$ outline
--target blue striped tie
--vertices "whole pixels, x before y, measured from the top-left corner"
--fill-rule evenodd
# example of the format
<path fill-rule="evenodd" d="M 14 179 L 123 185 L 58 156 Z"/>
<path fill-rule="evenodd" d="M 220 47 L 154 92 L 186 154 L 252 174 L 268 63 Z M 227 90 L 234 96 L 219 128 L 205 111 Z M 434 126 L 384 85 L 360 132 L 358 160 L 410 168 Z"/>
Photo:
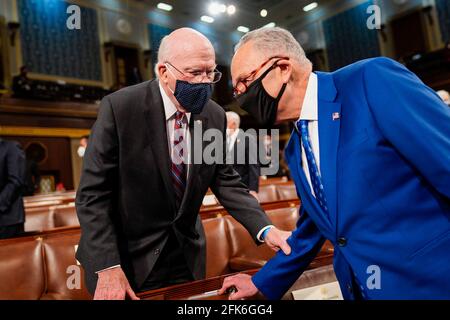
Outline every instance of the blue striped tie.
<path fill-rule="evenodd" d="M 327 214 L 328 212 L 327 201 L 326 201 L 323 184 L 312 149 L 311 143 L 308 130 L 308 120 L 299 120 L 297 123 L 297 127 L 301 133 L 301 138 L 304 148 L 308 164 L 311 182 L 314 192 L 315 196 L 321 207 Z"/>
<path fill-rule="evenodd" d="M 178 111 L 176 113 L 174 127 L 174 140 L 173 144 L 172 155 L 175 159 L 172 159 L 172 179 L 175 192 L 176 204 L 177 209 L 180 207 L 183 197 L 186 186 L 186 165 L 183 158 L 183 151 L 185 144 L 182 143 L 184 139 L 183 121 L 186 114 Z"/>

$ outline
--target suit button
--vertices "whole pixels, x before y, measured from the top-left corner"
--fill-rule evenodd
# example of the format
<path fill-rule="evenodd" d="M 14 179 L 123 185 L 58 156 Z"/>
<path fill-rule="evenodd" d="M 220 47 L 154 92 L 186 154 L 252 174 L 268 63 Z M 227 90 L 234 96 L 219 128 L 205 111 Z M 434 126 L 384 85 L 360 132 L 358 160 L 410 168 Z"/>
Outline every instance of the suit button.
<path fill-rule="evenodd" d="M 342 237 L 343 238 L 339 238 L 338 241 L 338 245 L 341 247 L 345 247 L 347 243 L 347 240 L 346 239 Z"/>
<path fill-rule="evenodd" d="M 347 284 L 347 289 L 350 294 L 354 293 L 353 292 L 352 286 L 349 284 Z"/>
<path fill-rule="evenodd" d="M 156 255 L 160 254 L 160 249 L 155 249 L 154 252 L 155 256 Z"/>

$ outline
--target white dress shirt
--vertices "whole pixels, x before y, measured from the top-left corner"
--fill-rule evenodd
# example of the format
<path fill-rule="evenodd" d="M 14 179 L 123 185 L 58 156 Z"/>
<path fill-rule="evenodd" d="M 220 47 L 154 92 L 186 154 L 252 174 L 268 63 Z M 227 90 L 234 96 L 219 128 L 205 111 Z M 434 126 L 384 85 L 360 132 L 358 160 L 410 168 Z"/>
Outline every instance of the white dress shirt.
<path fill-rule="evenodd" d="M 307 87 L 302 107 L 300 116 L 298 120 L 308 120 L 308 132 L 310 137 L 312 150 L 317 164 L 319 173 L 320 173 L 320 155 L 319 142 L 318 119 L 318 82 L 317 75 L 312 72 L 309 78 Z M 311 181 L 308 164 L 304 147 L 301 142 L 302 148 L 301 156 L 302 162 L 302 168 L 305 174 L 312 193 L 315 196 Z"/>
<path fill-rule="evenodd" d="M 238 128 L 230 135 L 227 134 L 227 152 L 230 152 L 233 148 L 239 134 L 239 128 Z"/>
<path fill-rule="evenodd" d="M 175 105 L 170 99 L 160 84 L 159 85 L 162 98 L 165 114 L 168 144 L 169 150 L 169 154 L 173 160 L 172 148 L 174 144 L 174 128 L 176 113 L 178 111 Z M 189 124 L 191 116 L 191 113 L 185 113 L 186 117 L 186 121 L 183 125 L 184 133 L 184 141 L 186 142 L 185 149 L 187 153 L 187 163 L 185 164 L 190 164 L 190 151 L 191 147 L 190 142 L 191 140 L 189 128 Z M 189 176 L 189 165 L 186 165 L 186 182 Z"/>

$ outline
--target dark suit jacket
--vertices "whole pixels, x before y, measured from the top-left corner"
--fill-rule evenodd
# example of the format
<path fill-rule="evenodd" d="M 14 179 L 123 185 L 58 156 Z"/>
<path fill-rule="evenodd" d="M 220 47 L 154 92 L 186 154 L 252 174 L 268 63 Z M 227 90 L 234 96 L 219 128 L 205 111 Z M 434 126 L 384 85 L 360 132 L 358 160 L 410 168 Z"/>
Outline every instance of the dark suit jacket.
<path fill-rule="evenodd" d="M 187 186 L 180 209 L 176 212 L 173 186 L 171 179 L 171 170 L 164 109 L 158 81 L 154 80 L 123 89 L 105 97 L 102 101 L 97 119 L 93 129 L 84 159 L 83 170 L 76 200 L 76 206 L 82 232 L 76 257 L 84 267 L 88 290 L 94 293 L 97 279 L 95 272 L 114 265 L 121 264 L 133 288 L 138 290 L 151 271 L 172 229 L 184 251 L 187 263 L 195 279 L 200 279 L 205 277 L 206 253 L 204 232 L 198 212 L 209 186 L 225 208 L 241 223 L 246 227 L 256 241 L 257 233 L 270 222 L 254 197 L 250 195 L 231 166 L 220 164 L 190 164 Z M 223 133 L 223 142 L 225 146 L 226 119 L 224 109 L 210 100 L 200 114 L 191 116 L 189 129 L 194 143 L 193 124 L 201 122 L 204 130 L 214 128 Z M 208 142 L 203 142 L 202 149 Z"/>
<path fill-rule="evenodd" d="M 7 226 L 23 223 L 25 221 L 24 210 L 22 195 L 22 190 L 24 185 L 25 163 L 25 156 L 19 144 L 11 141 L 7 141 L 0 139 L 0 227 Z"/>
<path fill-rule="evenodd" d="M 242 179 L 242 181 L 250 190 L 258 192 L 259 188 L 260 166 L 259 162 L 257 161 L 258 157 L 257 141 L 255 137 L 247 135 L 240 131 L 234 144 L 232 149 L 228 151 L 227 159 L 233 161 L 228 163 L 233 163 L 233 168 L 238 172 Z M 239 154 L 243 151 L 242 155 Z"/>

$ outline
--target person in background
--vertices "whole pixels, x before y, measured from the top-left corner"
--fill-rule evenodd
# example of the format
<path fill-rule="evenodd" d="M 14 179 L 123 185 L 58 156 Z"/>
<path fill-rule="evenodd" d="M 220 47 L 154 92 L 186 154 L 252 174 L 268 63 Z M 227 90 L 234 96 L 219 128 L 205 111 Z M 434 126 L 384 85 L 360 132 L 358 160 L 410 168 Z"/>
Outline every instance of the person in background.
<path fill-rule="evenodd" d="M 39 168 L 39 162 L 41 161 L 42 157 L 38 150 L 33 146 L 28 146 L 25 153 L 26 158 L 25 181 L 25 185 L 23 189 L 23 196 L 32 196 L 39 192 L 40 188 L 41 176 Z"/>
<path fill-rule="evenodd" d="M 77 153 L 80 158 L 83 158 L 85 154 L 86 150 L 88 144 L 89 136 L 86 135 L 86 136 L 81 137 L 79 142 L 79 146 L 77 150 Z"/>
<path fill-rule="evenodd" d="M 271 136 L 267 134 L 262 137 L 261 138 L 264 149 L 263 159 L 261 159 L 261 166 L 264 167 L 269 167 L 273 166 L 272 159 L 272 138 Z"/>
<path fill-rule="evenodd" d="M 14 237 L 20 235 L 24 230 L 24 224 L 25 220 L 24 207 L 22 193 L 24 185 L 25 165 L 25 155 L 18 142 L 7 141 L 0 138 L 0 239 L 4 239 Z"/>
<path fill-rule="evenodd" d="M 448 91 L 444 90 L 440 90 L 438 91 L 437 92 L 437 93 L 442 100 L 449 106 L 450 106 L 450 95 Z"/>
<path fill-rule="evenodd" d="M 239 130 L 240 124 L 240 118 L 237 113 L 231 111 L 226 112 L 227 122 L 227 161 L 232 164 L 234 169 L 238 172 L 241 177 L 242 181 L 249 189 L 251 194 L 258 199 L 257 193 L 259 188 L 260 166 L 258 162 L 258 153 L 256 140 L 253 136 L 244 134 L 243 130 Z"/>
<path fill-rule="evenodd" d="M 28 77 L 28 69 L 25 65 L 20 68 L 20 74 L 14 77 L 13 78 L 13 82 L 12 87 L 14 94 L 14 96 L 21 97 L 26 97 L 30 95 L 31 95 L 33 82 Z"/>

